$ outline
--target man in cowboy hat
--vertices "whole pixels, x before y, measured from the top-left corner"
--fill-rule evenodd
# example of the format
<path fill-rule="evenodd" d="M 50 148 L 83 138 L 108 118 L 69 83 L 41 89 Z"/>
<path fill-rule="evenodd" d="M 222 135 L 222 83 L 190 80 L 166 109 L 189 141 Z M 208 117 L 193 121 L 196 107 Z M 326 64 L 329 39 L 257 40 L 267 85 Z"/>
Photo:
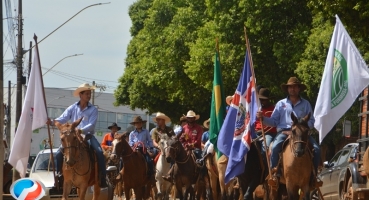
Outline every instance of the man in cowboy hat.
<path fill-rule="evenodd" d="M 257 117 L 261 120 L 263 120 L 264 124 L 270 126 L 277 127 L 278 133 L 274 140 L 272 148 L 271 159 L 271 167 L 277 174 L 273 175 L 273 177 L 268 180 L 269 185 L 273 187 L 278 187 L 279 178 L 278 175 L 279 175 L 275 168 L 276 168 L 279 161 L 279 153 L 281 152 L 283 143 L 291 132 L 292 119 L 291 118 L 291 113 L 294 113 L 296 117 L 300 119 L 310 113 L 311 116 L 308 122 L 309 127 L 313 129 L 315 120 L 312 114 L 313 113 L 312 108 L 309 102 L 301 97 L 299 93 L 306 89 L 306 85 L 302 84 L 296 77 L 290 77 L 287 84 L 282 84 L 281 89 L 289 95 L 277 103 L 273 112 L 271 116 L 267 117 L 263 116 L 262 110 L 257 113 Z M 316 173 L 317 169 L 320 159 L 320 149 L 318 145 L 314 139 L 309 135 L 309 142 L 313 145 L 314 149 L 313 153 L 314 155 L 313 162 Z M 321 180 L 312 178 L 311 184 L 315 187 L 320 187 L 322 184 Z"/>
<path fill-rule="evenodd" d="M 112 132 L 108 133 L 105 134 L 101 143 L 102 148 L 106 151 L 109 150 L 111 151 L 112 149 L 112 143 L 116 134 L 117 134 L 117 131 L 121 130 L 121 127 L 118 126 L 117 123 L 113 122 L 111 126 L 108 126 L 108 129 L 112 130 L 110 131 Z"/>
<path fill-rule="evenodd" d="M 159 112 L 157 112 L 156 117 L 153 118 L 153 121 L 157 123 L 157 127 L 152 129 L 150 133 L 151 136 L 153 141 L 153 144 L 155 148 L 159 148 L 159 144 L 158 143 L 160 140 L 160 136 L 165 134 L 170 137 L 174 136 L 175 135 L 173 129 L 165 125 L 170 122 L 171 122 L 170 118 L 163 113 Z"/>
<path fill-rule="evenodd" d="M 183 128 L 182 132 L 177 136 L 186 150 L 194 150 L 194 153 L 197 159 L 201 158 L 201 139 L 203 132 L 203 128 L 202 130 L 201 126 L 196 123 L 196 120 L 198 120 L 200 116 L 195 113 L 194 111 L 190 110 L 187 113 L 186 117 L 187 119 L 187 123 Z M 163 176 L 163 179 L 172 182 L 172 171 L 173 167 L 171 167 L 167 175 L 168 176 Z"/>
<path fill-rule="evenodd" d="M 270 101 L 270 90 L 267 88 L 262 87 L 264 86 L 259 86 L 258 93 L 258 97 L 260 101 L 261 105 L 261 111 L 263 114 L 263 116 L 270 117 L 275 107 Z M 264 125 L 263 128 L 265 132 L 266 145 L 268 147 L 275 137 L 277 133 L 277 131 L 275 127 L 269 127 Z M 262 132 L 262 127 L 261 123 L 259 119 L 258 118 L 255 122 L 255 130 L 259 136 Z M 263 150 L 264 154 L 268 148 L 265 148 L 262 144 Z"/>
<path fill-rule="evenodd" d="M 153 142 L 149 132 L 147 129 L 143 128 L 143 123 L 144 125 L 147 121 L 142 119 L 141 116 L 135 116 L 130 124 L 136 127 L 135 128 L 130 134 L 129 137 L 129 145 L 133 147 L 136 143 L 143 154 L 145 158 L 148 165 L 148 175 L 149 177 L 153 177 L 154 173 L 154 169 L 153 162 L 151 158 L 148 153 L 144 153 L 143 148 L 151 149 L 155 146 L 153 146 Z M 144 146 L 140 145 L 141 142 Z"/>
<path fill-rule="evenodd" d="M 99 170 L 101 173 L 99 175 L 101 179 L 100 187 L 107 187 L 106 179 L 106 175 L 105 160 L 102 149 L 99 142 L 97 140 L 94 135 L 95 131 L 95 127 L 98 117 L 98 111 L 96 107 L 89 102 L 91 98 L 91 91 L 97 87 L 92 86 L 87 83 L 84 83 L 75 90 L 73 94 L 75 97 L 79 97 L 80 100 L 67 108 L 60 117 L 56 118 L 55 120 L 62 124 L 66 123 L 70 120 L 71 121 L 75 121 L 81 118 L 83 118 L 80 124 L 76 127 L 77 131 L 81 131 L 85 141 L 87 141 L 93 148 L 96 153 L 96 158 L 97 156 Z M 61 147 L 60 147 L 56 155 L 57 163 L 57 169 L 58 177 L 60 177 L 61 173 L 63 158 Z M 49 119 L 47 123 L 49 124 L 53 124 Z"/>

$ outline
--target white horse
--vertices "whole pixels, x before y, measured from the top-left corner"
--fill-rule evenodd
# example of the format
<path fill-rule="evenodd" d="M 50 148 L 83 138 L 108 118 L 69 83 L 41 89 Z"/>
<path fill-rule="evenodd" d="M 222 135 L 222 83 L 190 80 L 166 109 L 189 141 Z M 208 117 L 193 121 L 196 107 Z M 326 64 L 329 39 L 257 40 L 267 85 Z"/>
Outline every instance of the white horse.
<path fill-rule="evenodd" d="M 166 135 L 166 134 L 162 135 L 159 135 L 160 139 L 159 143 L 160 153 L 161 154 L 156 164 L 156 174 L 155 179 L 157 180 L 156 185 L 157 191 L 158 191 L 156 200 L 157 199 L 163 199 L 168 200 L 170 191 L 169 191 L 171 184 L 163 179 L 162 176 L 166 176 L 170 168 L 170 163 L 167 162 L 165 154 L 165 150 L 167 147 L 167 140 L 171 138 Z"/>

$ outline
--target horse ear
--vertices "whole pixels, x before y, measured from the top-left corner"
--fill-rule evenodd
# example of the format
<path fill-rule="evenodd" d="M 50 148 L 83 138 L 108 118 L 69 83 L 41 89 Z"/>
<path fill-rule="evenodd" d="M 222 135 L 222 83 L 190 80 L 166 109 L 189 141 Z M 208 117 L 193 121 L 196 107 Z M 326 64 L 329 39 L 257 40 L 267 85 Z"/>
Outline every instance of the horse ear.
<path fill-rule="evenodd" d="M 59 129 L 61 125 L 62 124 L 57 121 L 54 121 L 54 125 Z"/>
<path fill-rule="evenodd" d="M 295 116 L 293 112 L 291 112 L 291 118 L 293 122 L 293 125 L 298 124 L 298 120 L 296 116 Z"/>
<path fill-rule="evenodd" d="M 311 112 L 309 112 L 303 119 L 303 121 L 308 122 L 311 116 Z"/>
<path fill-rule="evenodd" d="M 72 123 L 72 127 L 73 129 L 79 125 L 83 118 L 82 116 L 81 118 L 77 120 Z"/>

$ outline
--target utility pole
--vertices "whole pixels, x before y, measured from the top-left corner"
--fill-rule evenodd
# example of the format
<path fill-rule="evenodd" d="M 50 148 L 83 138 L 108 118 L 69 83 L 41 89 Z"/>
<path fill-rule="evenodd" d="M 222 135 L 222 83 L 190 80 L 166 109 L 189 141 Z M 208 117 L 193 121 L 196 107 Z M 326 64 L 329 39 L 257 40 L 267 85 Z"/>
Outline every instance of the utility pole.
<path fill-rule="evenodd" d="M 28 75 L 27 79 L 29 82 L 30 70 L 31 72 L 32 58 L 32 51 L 29 51 L 29 60 L 28 71 Z M 32 47 L 32 41 L 30 41 L 30 50 Z"/>
<path fill-rule="evenodd" d="M 0 176 L 2 176 L 3 178 L 4 172 L 3 166 L 4 164 L 4 156 L 5 150 L 3 140 L 3 130 L 5 111 L 4 106 L 2 106 L 0 113 L 0 131 L 1 129 L 0 138 Z M 0 99 L 1 105 L 3 105 L 3 81 L 4 77 L 3 68 L 3 42 L 1 42 L 1 48 L 0 52 L 1 56 L 0 60 L 2 64 L 1 63 L 0 76 L 0 89 L 1 87 L 0 94 Z M 1 179 L 0 184 L 0 199 L 3 199 L 3 179 Z M 3 38 L 3 20 L 1 20 L 0 24 L 1 28 L 0 33 L 0 37 Z M 1 12 L 1 18 L 3 18 L 3 8 L 2 3 L 3 5 L 2 1 L 0 6 Z"/>
<path fill-rule="evenodd" d="M 11 135 L 10 137 L 11 129 L 11 96 L 12 90 L 11 85 L 11 81 L 8 81 L 8 102 L 7 109 L 8 107 L 7 114 L 7 140 L 8 148 L 9 148 L 11 143 L 10 139 Z"/>
<path fill-rule="evenodd" d="M 96 90 L 92 90 L 92 105 L 94 105 L 95 91 Z M 95 81 L 93 81 L 92 84 L 92 86 L 95 86 Z"/>
<path fill-rule="evenodd" d="M 23 56 L 22 39 L 23 34 L 22 9 L 22 0 L 18 0 L 18 29 L 17 58 L 16 56 L 17 60 L 16 62 L 17 66 L 17 83 L 16 104 L 16 126 L 17 128 L 19 122 L 21 113 L 22 105 L 22 81 L 23 77 L 22 60 Z M 19 179 L 20 177 L 19 173 L 14 168 L 13 170 L 13 182 Z M 24 141 L 27 142 L 31 142 L 29 141 Z"/>

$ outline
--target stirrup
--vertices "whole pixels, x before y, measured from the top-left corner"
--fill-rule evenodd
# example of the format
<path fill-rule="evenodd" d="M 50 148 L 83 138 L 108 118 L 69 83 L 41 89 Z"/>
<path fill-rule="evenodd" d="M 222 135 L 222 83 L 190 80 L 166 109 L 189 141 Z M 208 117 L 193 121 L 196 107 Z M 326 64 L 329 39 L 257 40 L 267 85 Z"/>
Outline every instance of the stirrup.
<path fill-rule="evenodd" d="M 274 189 L 277 189 L 279 186 L 279 177 L 275 175 L 274 175 L 270 178 L 269 178 L 267 182 L 268 182 L 268 185 Z"/>

